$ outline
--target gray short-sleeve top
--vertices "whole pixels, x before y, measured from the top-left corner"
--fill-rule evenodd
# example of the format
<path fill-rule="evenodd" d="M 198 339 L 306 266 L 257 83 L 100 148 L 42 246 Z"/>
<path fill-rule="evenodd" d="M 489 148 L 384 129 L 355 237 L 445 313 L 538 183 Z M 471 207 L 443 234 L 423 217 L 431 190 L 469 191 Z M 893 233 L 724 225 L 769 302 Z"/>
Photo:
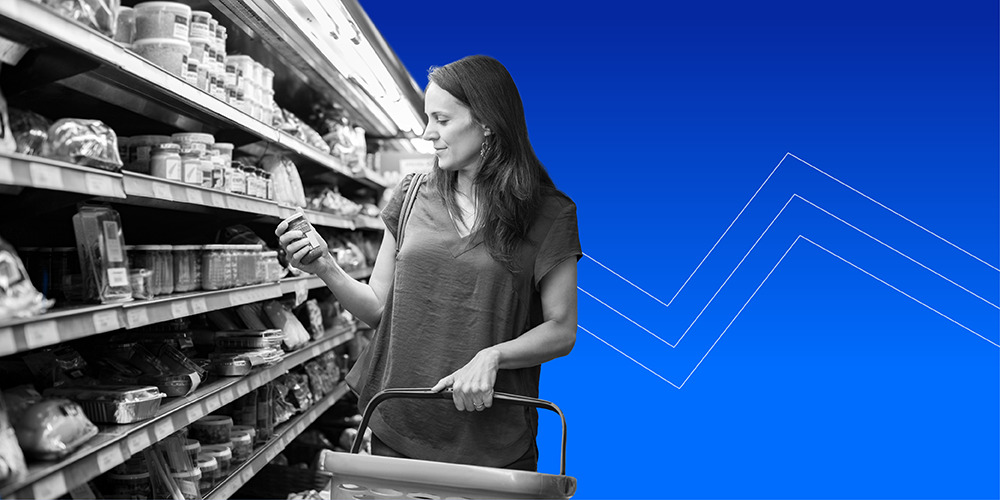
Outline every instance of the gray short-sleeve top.
<path fill-rule="evenodd" d="M 567 196 L 553 189 L 543 198 L 525 241 L 516 252 L 517 273 L 513 273 L 492 258 L 478 235 L 461 237 L 438 191 L 431 182 L 425 182 L 419 189 L 396 260 L 394 282 L 375 335 L 348 376 L 348 383 L 358 395 L 362 410 L 376 393 L 385 388 L 430 387 L 468 362 L 480 350 L 515 338 L 543 322 L 538 284 L 546 274 L 567 258 L 581 258 L 575 206 Z M 413 400 L 393 399 L 380 404 L 370 423 L 373 432 L 389 446 L 403 454 L 418 459 L 501 467 L 518 460 L 531 446 L 537 431 L 536 410 L 501 404 L 481 412 L 459 412 L 450 400 Z M 537 397 L 540 366 L 513 370 L 499 370 L 494 391 Z M 410 180 L 407 176 L 381 214 L 387 229 L 398 237 L 399 212 Z"/>

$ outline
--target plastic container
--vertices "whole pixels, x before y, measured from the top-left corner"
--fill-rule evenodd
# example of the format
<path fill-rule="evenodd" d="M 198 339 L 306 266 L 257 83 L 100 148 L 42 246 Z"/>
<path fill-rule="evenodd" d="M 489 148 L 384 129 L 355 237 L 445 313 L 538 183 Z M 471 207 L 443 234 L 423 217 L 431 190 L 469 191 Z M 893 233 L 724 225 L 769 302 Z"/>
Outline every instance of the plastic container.
<path fill-rule="evenodd" d="M 232 463 L 237 464 L 242 463 L 249 459 L 253 451 L 253 437 L 248 431 L 233 431 L 231 435 L 232 437 Z"/>
<path fill-rule="evenodd" d="M 228 245 L 219 245 L 213 244 L 203 246 L 202 253 L 202 279 L 201 283 L 204 290 L 218 290 L 227 288 L 227 255 Z"/>
<path fill-rule="evenodd" d="M 274 73 L 271 69 L 264 67 L 262 73 L 262 78 L 260 82 L 259 82 L 262 88 L 265 93 L 273 92 L 273 87 Z"/>
<path fill-rule="evenodd" d="M 200 185 L 202 181 L 201 164 L 201 155 L 204 153 L 194 150 L 189 150 L 181 153 L 181 158 L 183 166 L 183 182 L 187 184 Z"/>
<path fill-rule="evenodd" d="M 109 473 L 105 475 L 108 493 L 122 498 L 141 499 L 153 498 L 152 489 L 149 471 L 135 474 L 121 474 Z"/>
<path fill-rule="evenodd" d="M 216 486 L 224 477 L 219 468 L 218 461 L 212 456 L 202 453 L 197 456 L 197 466 L 201 473 L 200 491 L 206 493 Z"/>
<path fill-rule="evenodd" d="M 200 442 L 195 439 L 184 439 L 183 450 L 187 453 L 191 460 L 192 464 L 196 464 L 199 455 L 201 451 L 201 446 Z"/>
<path fill-rule="evenodd" d="M 134 41 L 133 46 L 133 51 L 170 73 L 183 78 L 187 65 L 187 60 L 191 52 L 191 45 L 185 40 L 179 40 L 175 38 L 148 38 Z"/>
<path fill-rule="evenodd" d="M 203 11 L 192 11 L 190 24 L 189 35 L 189 39 L 208 39 L 211 35 L 209 31 L 210 29 L 210 21 L 212 20 L 212 16 L 209 12 Z"/>
<path fill-rule="evenodd" d="M 149 174 L 151 169 L 150 164 L 150 159 L 153 146 L 171 142 L 171 137 L 163 135 L 140 135 L 129 138 L 129 159 L 126 165 L 126 169 L 140 173 Z"/>
<path fill-rule="evenodd" d="M 209 63 L 214 60 L 214 50 L 212 46 L 212 40 L 207 38 L 197 38 L 193 37 L 188 40 L 192 47 L 192 51 L 190 55 L 189 59 L 196 60 L 207 70 L 209 69 Z M 210 58 L 210 53 L 213 57 L 213 58 Z"/>
<path fill-rule="evenodd" d="M 202 479 L 202 473 L 199 468 L 195 467 L 192 471 L 172 472 L 171 475 L 179 488 L 185 500 L 202 500 L 202 496 L 200 486 Z"/>
<path fill-rule="evenodd" d="M 256 437 L 256 428 L 251 425 L 234 425 L 232 431 L 233 434 L 240 432 L 245 432 L 249 434 L 253 441 Z"/>
<path fill-rule="evenodd" d="M 216 444 L 212 445 L 204 445 L 202 448 L 202 455 L 214 458 L 218 464 L 220 473 L 224 477 L 228 475 L 232 461 L 232 452 L 230 444 Z"/>
<path fill-rule="evenodd" d="M 151 147 L 149 162 L 150 168 L 150 174 L 157 177 L 178 181 L 182 179 L 182 159 L 180 153 L 180 145 L 173 143 L 165 143 L 156 145 Z"/>
<path fill-rule="evenodd" d="M 187 292 L 195 289 L 194 274 L 194 267 L 193 262 L 196 258 L 196 252 L 197 246 L 189 245 L 179 245 L 173 247 L 173 266 L 174 292 Z"/>
<path fill-rule="evenodd" d="M 236 354 L 238 355 L 223 356 L 213 359 L 212 364 L 212 369 L 217 375 L 226 377 L 241 376 L 247 375 L 253 369 L 253 365 L 248 356 Z"/>
<path fill-rule="evenodd" d="M 203 453 L 209 445 L 215 445 L 224 443 L 228 443 L 231 439 L 231 432 L 233 425 L 232 417 L 219 415 L 208 415 L 194 422 L 190 425 L 189 430 L 191 437 L 198 440 L 202 445 Z"/>
<path fill-rule="evenodd" d="M 232 161 L 234 146 L 232 143 L 215 143 L 213 147 L 223 158 L 226 165 L 230 164 Z"/>
<path fill-rule="evenodd" d="M 171 136 L 172 140 L 180 145 L 182 152 L 187 151 L 196 151 L 199 153 L 205 153 L 211 146 L 215 144 L 215 139 L 212 134 L 202 133 L 176 133 Z"/>
<path fill-rule="evenodd" d="M 186 43 L 189 37 L 189 25 L 192 13 L 191 8 L 183 3 L 159 1 L 137 3 L 134 8 L 136 16 L 136 27 L 135 40 L 172 38 Z"/>
<path fill-rule="evenodd" d="M 227 179 L 227 191 L 234 194 L 246 194 L 246 176 L 244 171 L 242 165 L 236 162 L 232 162 Z"/>
<path fill-rule="evenodd" d="M 193 58 L 189 57 L 187 63 L 184 79 L 193 86 L 197 87 L 199 80 L 199 72 L 200 62 Z"/>
<path fill-rule="evenodd" d="M 130 386 L 100 385 L 96 386 L 65 388 L 53 388 L 45 391 L 45 397 L 62 397 L 75 400 L 81 407 L 90 420 L 97 423 L 118 424 L 126 424 L 146 420 L 155 416 L 160 406 L 161 399 L 165 396 L 154 386 Z"/>
<path fill-rule="evenodd" d="M 281 329 L 270 329 L 268 330 L 250 330 L 220 331 L 215 333 L 215 345 L 218 349 L 232 351 L 239 350 L 244 351 L 264 349 L 275 349 L 280 347 L 285 336 Z"/>
<path fill-rule="evenodd" d="M 133 298 L 140 300 L 148 300 L 153 298 L 155 294 L 152 292 L 153 282 L 153 271 L 143 268 L 131 268 L 129 274 L 130 282 L 132 289 Z"/>
<path fill-rule="evenodd" d="M 161 294 L 165 295 L 174 293 L 173 263 L 172 246 L 168 245 L 156 245 L 158 271 L 161 277 L 160 290 Z"/>
<path fill-rule="evenodd" d="M 119 6 L 117 14 L 116 30 L 114 40 L 127 46 L 131 46 L 135 38 L 136 20 L 136 15 L 133 8 L 124 6 Z"/>

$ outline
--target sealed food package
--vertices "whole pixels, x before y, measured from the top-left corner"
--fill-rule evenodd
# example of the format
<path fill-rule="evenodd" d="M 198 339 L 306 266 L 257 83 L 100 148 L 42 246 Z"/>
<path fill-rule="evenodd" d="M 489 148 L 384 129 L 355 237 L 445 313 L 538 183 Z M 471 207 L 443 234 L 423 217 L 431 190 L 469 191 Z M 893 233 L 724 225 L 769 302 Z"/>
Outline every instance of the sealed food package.
<path fill-rule="evenodd" d="M 46 146 L 46 155 L 53 159 L 102 169 L 117 172 L 121 170 L 123 163 L 119 154 L 116 133 L 102 122 L 97 120 L 71 119 L 60 119 L 49 128 Z"/>
<path fill-rule="evenodd" d="M 116 34 L 118 9 L 120 5 L 120 0 L 42 0 L 44 4 L 51 7 L 63 16 L 96 29 L 106 35 L 113 38 Z"/>
<path fill-rule="evenodd" d="M 98 433 L 98 429 L 85 415 L 81 407 L 76 403 L 67 399 L 58 398 L 43 400 L 26 409 L 19 419 L 14 425 L 17 437 L 23 451 L 31 457 L 42 460 L 58 459 L 70 453 Z"/>
<path fill-rule="evenodd" d="M 16 144 L 10 125 L 7 103 L 1 92 L 0 94 L 0 152 L 13 152 L 16 148 Z"/>
<path fill-rule="evenodd" d="M 261 167 L 271 175 L 274 192 L 273 199 L 280 203 L 305 208 L 307 204 L 301 179 L 296 166 L 292 161 L 282 156 L 274 155 L 264 156 L 261 162 Z"/>
<path fill-rule="evenodd" d="M 44 147 L 48 137 L 48 132 L 51 122 L 37 113 L 10 107 L 10 126 L 16 145 L 16 152 L 26 154 L 40 156 L 44 155 Z"/>
<path fill-rule="evenodd" d="M 37 290 L 28 277 L 28 273 L 19 257 L 12 246 L 0 238 L 0 320 L 16 317 L 34 316 L 41 313 L 53 305 L 53 301 L 47 299 Z"/>
<path fill-rule="evenodd" d="M 0 485 L 16 482 L 24 475 L 27 469 L 24 456 L 21 449 L 18 444 L 16 434 L 2 396 L 0 396 Z"/>
<path fill-rule="evenodd" d="M 272 325 L 282 330 L 285 336 L 284 340 L 284 344 L 288 351 L 296 350 L 309 341 L 309 335 L 303 326 L 291 311 L 286 308 L 278 301 L 270 301 L 264 305 L 264 311 Z"/>
<path fill-rule="evenodd" d="M 83 274 L 87 299 L 104 303 L 133 301 L 124 240 L 120 218 L 118 212 L 107 206 L 82 205 L 77 214 L 73 216 L 73 222 L 81 270 Z"/>
<path fill-rule="evenodd" d="M 325 334 L 325 330 L 323 325 L 322 312 L 316 299 L 309 299 L 296 309 L 296 314 L 303 324 L 307 325 L 309 331 L 313 339 L 321 339 Z"/>
<path fill-rule="evenodd" d="M 78 402 L 87 416 L 92 422 L 114 424 L 124 424 L 146 420 L 155 416 L 164 395 L 154 386 L 97 385 L 82 387 L 67 387 L 45 390 L 45 396 L 71 399 Z"/>

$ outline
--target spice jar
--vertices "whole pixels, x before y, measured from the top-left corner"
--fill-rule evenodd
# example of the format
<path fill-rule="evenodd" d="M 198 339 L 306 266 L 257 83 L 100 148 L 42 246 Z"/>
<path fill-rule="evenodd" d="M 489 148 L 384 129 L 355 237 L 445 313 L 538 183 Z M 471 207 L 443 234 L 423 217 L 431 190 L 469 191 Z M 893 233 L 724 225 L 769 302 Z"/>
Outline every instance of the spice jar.
<path fill-rule="evenodd" d="M 185 151 L 180 154 L 183 166 L 183 183 L 201 185 L 201 153 L 194 151 Z"/>
<path fill-rule="evenodd" d="M 175 143 L 163 143 L 163 144 L 152 145 L 149 158 L 150 174 L 156 177 L 173 180 L 182 180 L 182 158 L 180 154 L 180 146 Z"/>

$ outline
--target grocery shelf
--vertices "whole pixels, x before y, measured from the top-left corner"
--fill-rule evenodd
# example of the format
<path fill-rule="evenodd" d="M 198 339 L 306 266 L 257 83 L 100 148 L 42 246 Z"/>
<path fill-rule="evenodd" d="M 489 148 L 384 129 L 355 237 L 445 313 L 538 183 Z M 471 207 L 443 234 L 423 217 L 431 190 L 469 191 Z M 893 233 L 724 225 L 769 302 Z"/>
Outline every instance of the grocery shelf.
<path fill-rule="evenodd" d="M 59 309 L 36 316 L 25 318 L 15 318 L 0 322 L 0 357 L 33 349 L 119 329 L 125 325 L 125 318 L 120 304 L 104 304 L 102 305 L 88 305 Z"/>
<path fill-rule="evenodd" d="M 162 178 L 126 171 L 123 175 L 124 191 L 127 196 L 126 203 L 167 208 L 178 208 L 178 204 L 215 208 L 267 216 L 279 217 L 281 210 L 275 202 L 254 197 L 236 194 Z"/>
<path fill-rule="evenodd" d="M 202 291 L 168 295 L 149 300 L 135 301 L 123 304 L 126 320 L 124 327 L 130 329 L 207 312 L 280 297 L 282 293 L 280 283 L 261 284 L 215 291 Z"/>
<path fill-rule="evenodd" d="M 125 198 L 121 174 L 108 171 L 39 157 L 15 153 L 0 153 L 0 185 L 27 187 L 85 194 L 113 198 Z"/>
<path fill-rule="evenodd" d="M 204 493 L 204 498 L 222 500 L 230 498 L 237 490 L 245 484 L 268 463 L 321 415 L 348 392 L 347 383 L 341 382 L 334 391 L 327 395 L 302 413 L 291 419 L 275 430 L 275 435 L 267 443 L 256 449 L 247 461 L 234 468 L 228 477 L 211 491 Z"/>
<path fill-rule="evenodd" d="M 354 335 L 353 329 L 345 327 L 284 356 L 281 362 L 271 366 L 257 368 L 244 377 L 224 377 L 204 385 L 189 396 L 174 398 L 161 406 L 156 417 L 139 423 L 102 427 L 101 432 L 75 452 L 57 462 L 44 462 L 31 465 L 25 479 L 0 489 L 0 498 L 41 499 L 56 498 L 118 465 L 155 442 L 227 404 L 315 357 L 349 341 Z"/>
<path fill-rule="evenodd" d="M 385 227 L 380 217 L 373 217 L 362 215 L 358 215 L 354 220 L 356 228 L 385 230 Z"/>
<path fill-rule="evenodd" d="M 282 294 L 291 293 L 295 293 L 299 295 L 307 294 L 308 290 L 325 287 L 325 283 L 318 277 L 314 275 L 306 275 L 302 276 L 282 279 L 279 284 L 281 289 Z M 348 275 L 357 280 L 370 278 L 372 270 L 371 267 L 357 270 L 348 271 Z"/>
<path fill-rule="evenodd" d="M 336 159 L 262 122 L 198 89 L 118 44 L 94 30 L 63 17 L 40 3 L 24 0 L 0 2 L 0 28 L 8 28 L 10 32 L 4 35 L 35 46 L 39 41 L 51 42 L 85 55 L 99 64 L 95 69 L 60 80 L 59 84 L 100 100 L 185 130 L 206 131 L 213 129 L 237 129 L 294 154 L 299 158 L 371 187 L 380 188 L 385 187 L 368 177 L 357 178 L 349 173 Z"/>

